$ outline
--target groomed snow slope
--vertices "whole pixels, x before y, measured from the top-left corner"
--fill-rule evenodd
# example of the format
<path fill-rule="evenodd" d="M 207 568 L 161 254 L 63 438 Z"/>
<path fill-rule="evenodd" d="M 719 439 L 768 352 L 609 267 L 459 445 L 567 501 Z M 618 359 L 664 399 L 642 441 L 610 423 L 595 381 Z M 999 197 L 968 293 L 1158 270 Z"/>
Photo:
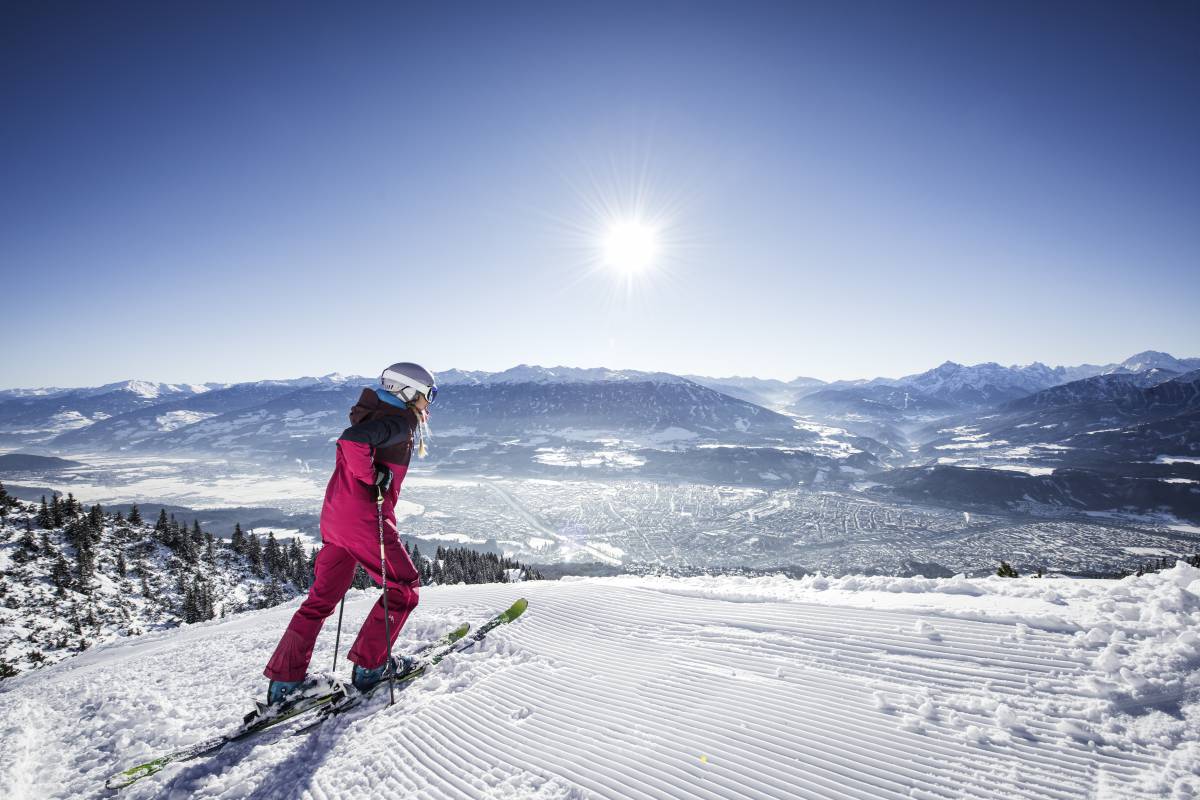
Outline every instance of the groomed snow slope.
<path fill-rule="evenodd" d="M 623 578 L 428 588 L 399 642 L 407 647 L 464 619 L 479 621 L 523 594 L 531 601 L 525 617 L 496 631 L 477 651 L 449 660 L 386 707 L 386 699 L 301 737 L 282 732 L 228 747 L 213 759 L 178 764 L 122 792 L 133 798 L 594 798 L 1092 798 L 1191 797 L 1200 792 L 1200 570 L 1181 565 L 1164 573 L 1119 581 L 824 578 Z M 104 778 L 122 768 L 227 729 L 266 686 L 259 673 L 296 603 L 105 646 L 46 669 L 0 683 L 0 797 L 105 797 Z M 346 609 L 350 635 L 377 595 L 353 593 Z M 319 643 L 313 667 L 327 668 L 332 656 L 332 624 Z"/>

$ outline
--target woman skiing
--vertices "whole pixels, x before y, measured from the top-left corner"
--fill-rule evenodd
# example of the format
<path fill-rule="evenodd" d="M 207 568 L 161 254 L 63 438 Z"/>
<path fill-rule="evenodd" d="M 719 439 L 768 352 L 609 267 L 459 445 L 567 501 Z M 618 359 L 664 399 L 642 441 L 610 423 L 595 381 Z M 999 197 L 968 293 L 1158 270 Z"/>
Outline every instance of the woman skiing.
<path fill-rule="evenodd" d="M 327 487 L 319 524 L 323 545 L 316 558 L 313 583 L 308 597 L 292 618 L 263 673 L 269 678 L 268 705 L 285 704 L 300 692 L 320 629 L 351 585 L 359 564 L 375 582 L 384 585 L 384 594 L 367 617 L 348 656 L 353 666 L 353 685 L 362 692 L 394 674 L 401 675 L 411 668 L 412 658 L 388 656 L 393 641 L 418 602 L 419 575 L 399 537 L 395 521 L 395 503 L 412 454 L 415 433 L 418 455 L 424 457 L 429 405 L 437 394 L 434 375 L 417 364 L 404 362 L 391 365 L 381 374 L 381 389 L 365 388 L 349 414 L 351 424 L 337 440 L 335 468 Z M 386 575 L 381 574 L 380 509 L 382 513 L 382 546 Z"/>

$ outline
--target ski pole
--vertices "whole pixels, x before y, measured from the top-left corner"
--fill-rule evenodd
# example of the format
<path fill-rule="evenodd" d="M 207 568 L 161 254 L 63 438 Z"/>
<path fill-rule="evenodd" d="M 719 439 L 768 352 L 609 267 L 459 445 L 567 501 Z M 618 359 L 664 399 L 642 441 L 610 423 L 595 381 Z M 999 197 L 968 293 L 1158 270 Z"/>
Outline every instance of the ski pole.
<path fill-rule="evenodd" d="M 341 630 L 345 599 L 344 594 L 340 604 L 335 643 L 335 648 L 333 656 L 333 672 L 336 673 L 336 666 L 339 650 L 340 652 L 340 630 Z"/>
<path fill-rule="evenodd" d="M 390 617 L 387 598 L 387 566 L 385 553 L 383 519 L 383 493 L 381 488 L 377 487 L 377 512 L 381 565 L 381 574 L 383 590 L 383 605 L 385 616 L 385 634 L 387 642 L 387 660 L 385 664 L 386 669 L 391 667 L 391 650 Z M 395 669 L 389 669 L 389 705 L 394 705 L 394 681 Z"/>

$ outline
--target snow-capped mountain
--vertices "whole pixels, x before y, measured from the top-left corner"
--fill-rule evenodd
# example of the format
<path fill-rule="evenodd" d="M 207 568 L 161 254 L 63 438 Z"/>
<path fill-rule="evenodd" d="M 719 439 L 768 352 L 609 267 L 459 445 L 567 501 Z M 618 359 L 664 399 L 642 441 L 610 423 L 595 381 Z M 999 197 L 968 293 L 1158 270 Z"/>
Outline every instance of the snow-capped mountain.
<path fill-rule="evenodd" d="M 1171 381 L 1188 381 L 1189 376 L 1154 368 L 1141 372 L 1112 372 L 1052 387 L 1006 404 L 1004 410 L 1015 411 L 1058 406 L 1082 406 L 1094 403 L 1111 403 L 1119 406 L 1138 405 L 1146 403 L 1153 394 L 1147 394 L 1144 390 Z"/>
<path fill-rule="evenodd" d="M 1150 351 L 1107 366 L 1052 367 L 1039 363 L 1008 367 L 990 363 L 967 366 L 951 362 L 904 378 L 820 384 L 806 377 L 786 382 L 740 377 L 693 380 L 663 373 L 522 365 L 499 372 L 445 370 L 438 375 L 442 391 L 432 410 L 433 447 L 427 465 L 449 470 L 488 470 L 515 475 L 581 477 L 613 475 L 760 484 L 845 479 L 847 467 L 870 474 L 882 469 L 935 463 L 952 468 L 990 466 L 1038 470 L 1077 468 L 1171 481 L 1193 481 L 1182 461 L 1141 466 L 1162 456 L 1192 458 L 1196 434 L 1186 401 L 1188 374 L 1176 372 L 1198 361 Z M 373 379 L 337 375 L 205 387 L 205 391 L 127 382 L 91 389 L 0 397 L 0 448 L 32 448 L 48 456 L 103 452 L 217 456 L 242 462 L 313 465 L 331 457 L 331 443 L 348 423 L 347 411 Z"/>
<path fill-rule="evenodd" d="M 966 424 L 942 426 L 921 448 L 921 454 L 942 464 L 1020 470 L 1039 476 L 1054 470 L 1072 469 L 1089 471 L 1071 478 L 1073 503 L 1101 491 L 1114 497 L 1125 493 L 1126 500 L 1094 507 L 1134 507 L 1148 511 L 1161 506 L 1192 517 L 1200 512 L 1200 437 L 1200 370 L 1164 380 L 1157 370 L 1133 374 L 1105 374 L 1051 388 L 1011 402 Z M 1096 486 L 1087 490 L 1081 485 L 1094 477 Z M 955 492 L 939 491 L 942 498 Z"/>
<path fill-rule="evenodd" d="M 13 390 L 0 396 L 0 444 L 18 445 L 43 444 L 63 433 L 81 430 L 121 415 L 161 406 L 163 413 L 195 411 L 200 414 L 222 413 L 239 406 L 243 397 L 254 396 L 256 392 L 277 394 L 306 387 L 339 386 L 349 381 L 363 380 L 334 374 L 316 378 L 309 377 L 287 380 L 269 380 L 238 384 L 166 384 L 143 381 L 122 381 L 102 386 L 60 390 Z M 160 425 L 179 427 L 189 421 L 188 414 L 174 413 Z M 139 428 L 145 427 L 139 422 L 133 425 Z M 103 441 L 105 435 L 101 433 L 97 438 Z"/>
<path fill-rule="evenodd" d="M 172 399 L 94 422 L 90 425 L 62 433 L 54 439 L 54 447 L 87 450 L 123 450 L 163 434 L 180 430 L 214 417 L 218 417 L 261 405 L 296 392 L 304 388 L 338 386 L 343 384 L 303 379 L 303 387 L 296 382 L 266 381 L 238 384 L 179 399 Z"/>
<path fill-rule="evenodd" d="M 843 411 L 857 413 L 850 405 L 880 400 L 889 407 L 896 405 L 878 387 L 896 387 L 910 390 L 910 396 L 923 396 L 944 402 L 963 411 L 983 410 L 1060 385 L 1104 374 L 1141 374 L 1147 383 L 1180 375 L 1200 366 L 1200 358 L 1178 359 L 1166 353 L 1149 351 L 1134 355 L 1122 362 L 1105 365 L 1050 366 L 1037 362 L 1027 365 L 1004 366 L 994 362 L 966 365 L 948 361 L 930 370 L 897 378 L 880 378 L 856 381 L 838 381 L 827 385 L 824 390 L 846 393 L 825 395 L 817 402 L 836 407 L 839 398 L 849 405 Z"/>
<path fill-rule="evenodd" d="M 685 379 L 667 373 L 630 370 L 615 370 L 603 368 L 542 367 L 522 364 L 499 372 L 448 370 L 436 374 L 439 386 L 499 384 L 562 384 L 654 381 L 658 383 L 680 382 Z"/>
<path fill-rule="evenodd" d="M 1158 370 L 1168 373 L 1182 374 L 1200 368 L 1200 358 L 1190 358 L 1178 359 L 1167 353 L 1156 351 L 1145 351 L 1134 355 L 1117 365 L 1110 365 L 1102 370 L 1104 374 L 1109 374 L 1122 372 L 1129 373 L 1140 373 L 1152 370 Z"/>
<path fill-rule="evenodd" d="M 806 438 L 786 416 L 728 396 L 674 375 L 602 370 L 549 370 L 524 366 L 498 374 L 451 374 L 432 411 L 435 430 L 464 432 L 468 435 L 553 435 L 562 431 L 593 431 L 595 436 L 660 436 L 670 430 L 676 440 L 764 441 L 769 439 L 799 442 Z M 347 414 L 362 388 L 373 380 L 265 381 L 212 390 L 202 394 L 136 408 L 91 422 L 82 429 L 62 432 L 54 441 L 55 448 L 127 449 L 131 448 L 220 453 L 235 455 L 281 453 L 289 457 L 309 458 L 328 449 L 328 442 L 348 425 Z"/>
<path fill-rule="evenodd" d="M 154 398 L 185 394 L 197 394 L 226 385 L 217 383 L 195 384 L 175 384 L 157 383 L 139 380 L 126 380 L 95 387 L 75 388 L 49 387 L 0 390 L 0 398 L 37 398 L 46 399 L 68 394 L 80 397 L 96 396 L 119 391 L 126 391 L 147 398 Z"/>
<path fill-rule="evenodd" d="M 1030 365 L 1005 367 L 993 362 L 967 366 L 948 361 L 938 367 L 923 373 L 907 376 L 898 381 L 899 385 L 913 387 L 930 396 L 965 408 L 986 408 L 1036 392 L 1063 382 L 1065 374 L 1064 368 L 1051 368 L 1036 362 Z"/>
<path fill-rule="evenodd" d="M 794 426 L 787 417 L 674 376 L 646 375 L 627 375 L 618 380 L 520 381 L 509 379 L 450 389 L 439 395 L 435 410 L 440 426 L 463 427 L 500 434 L 506 431 L 549 432 L 566 429 L 594 430 L 615 435 L 659 432 L 673 428 L 691 431 L 693 436 L 748 438 L 791 435 Z"/>

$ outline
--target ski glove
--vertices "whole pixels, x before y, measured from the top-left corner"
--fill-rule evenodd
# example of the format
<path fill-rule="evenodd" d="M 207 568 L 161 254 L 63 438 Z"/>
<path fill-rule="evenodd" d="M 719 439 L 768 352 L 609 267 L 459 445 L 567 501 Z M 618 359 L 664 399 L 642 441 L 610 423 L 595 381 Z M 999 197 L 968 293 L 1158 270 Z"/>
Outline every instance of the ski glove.
<path fill-rule="evenodd" d="M 393 477 L 392 471 L 388 468 L 380 465 L 375 465 L 374 480 L 374 486 L 381 492 L 387 492 L 390 488 Z"/>

